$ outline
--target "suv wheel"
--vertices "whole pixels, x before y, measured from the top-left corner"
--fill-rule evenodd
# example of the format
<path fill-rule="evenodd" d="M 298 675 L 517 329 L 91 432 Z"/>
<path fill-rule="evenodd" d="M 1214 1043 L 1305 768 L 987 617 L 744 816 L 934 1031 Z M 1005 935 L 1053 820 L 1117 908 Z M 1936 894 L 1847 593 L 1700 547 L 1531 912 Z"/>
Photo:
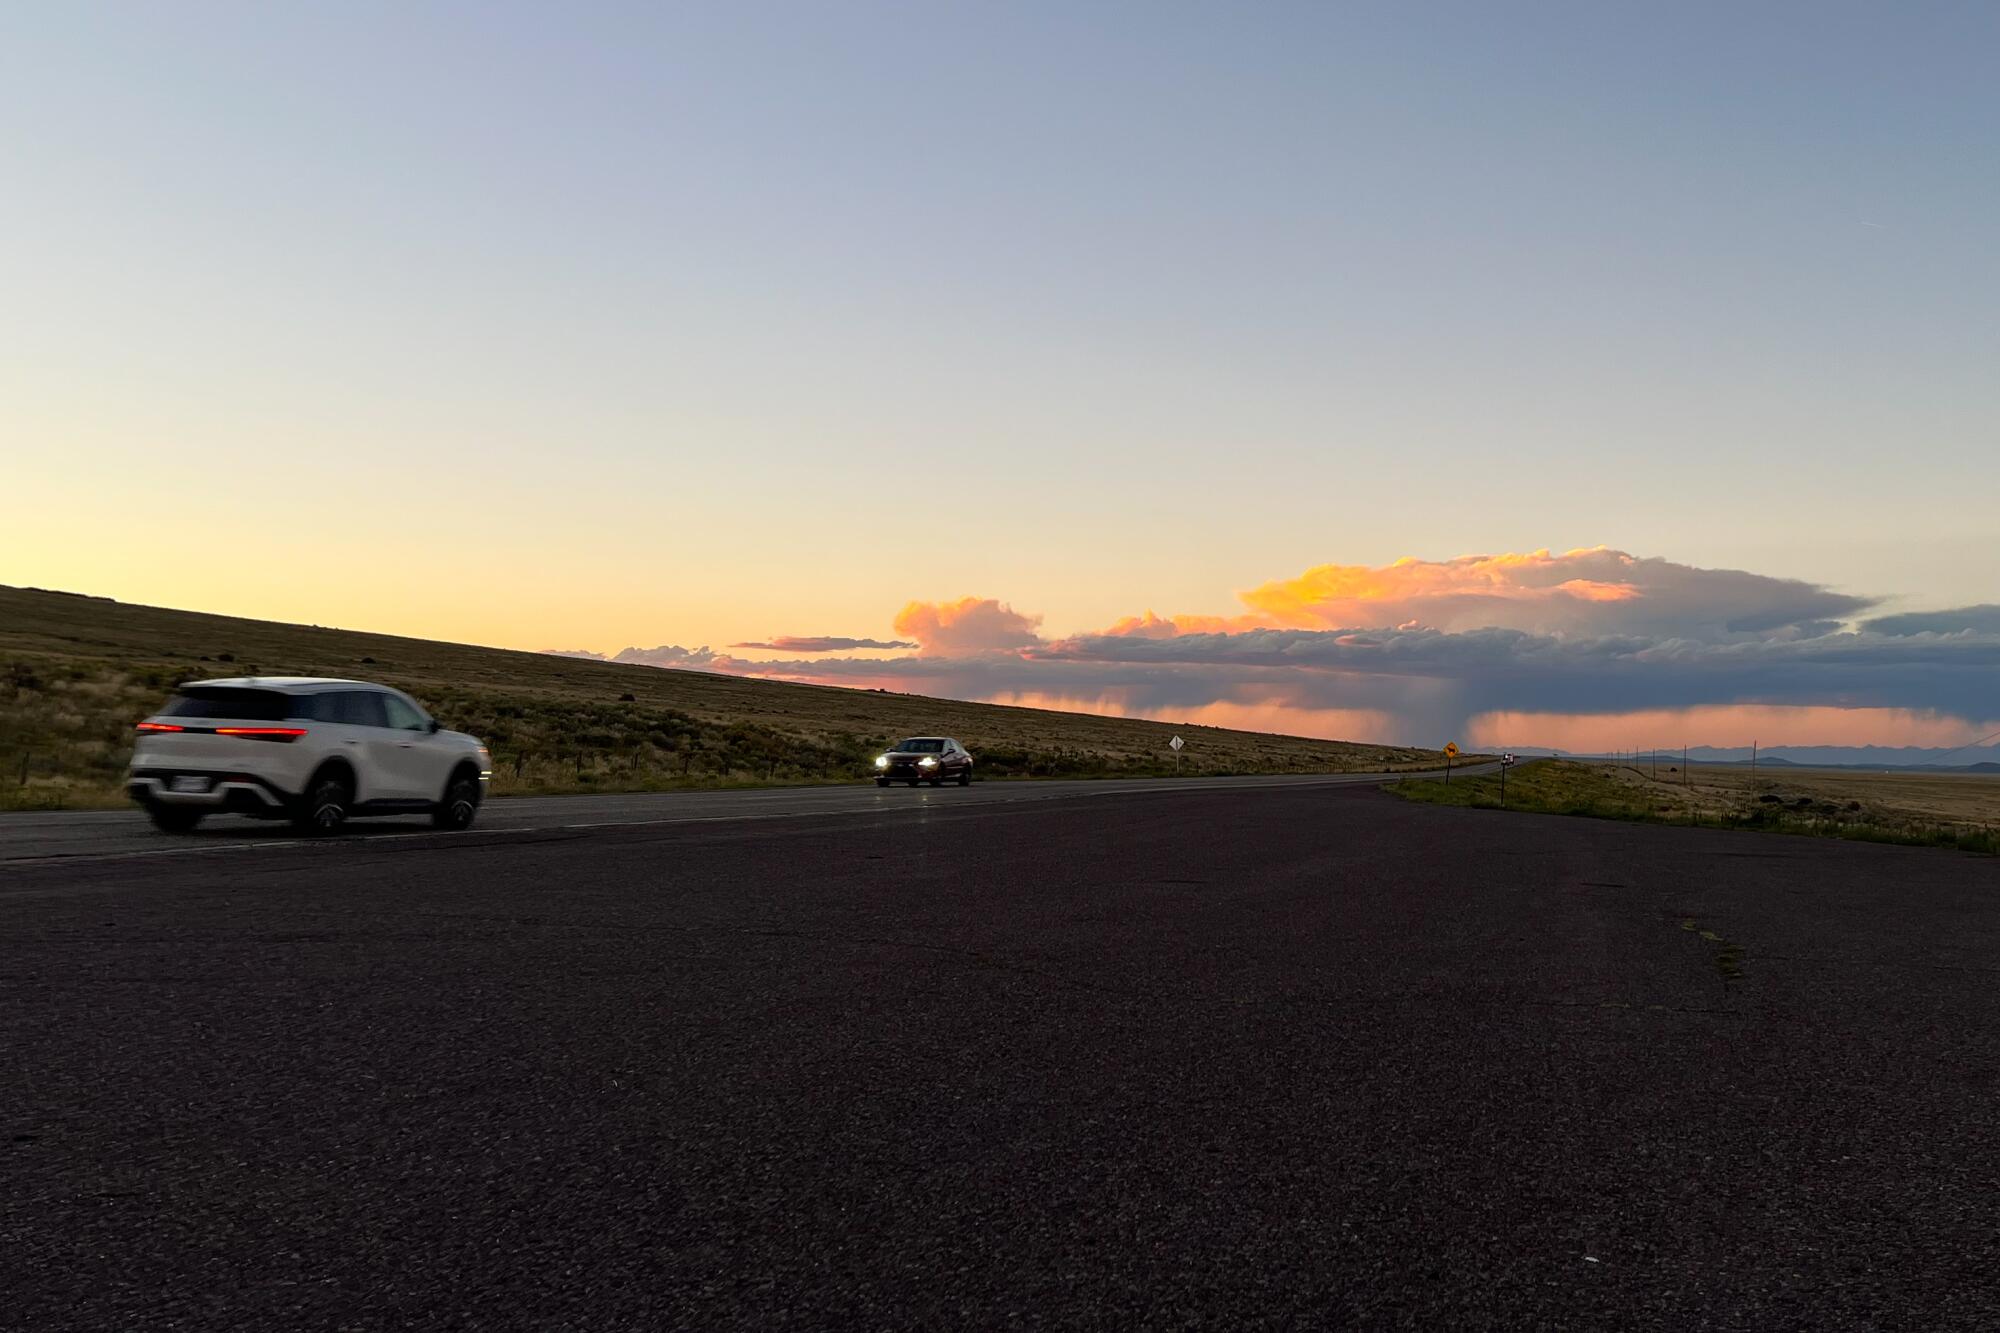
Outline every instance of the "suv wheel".
<path fill-rule="evenodd" d="M 187 833 L 196 828 L 203 818 L 204 812 L 198 810 L 155 804 L 147 806 L 148 817 L 155 827 L 164 832 L 174 834 Z"/>
<path fill-rule="evenodd" d="M 964 787 L 969 786 L 971 781 L 971 774 L 969 768 L 960 770 L 957 781 L 959 786 Z"/>
<path fill-rule="evenodd" d="M 293 821 L 295 829 L 309 837 L 335 833 L 346 822 L 351 795 L 347 781 L 336 773 L 326 773 L 316 777 L 310 786 Z"/>
<path fill-rule="evenodd" d="M 469 828 L 474 821 L 479 803 L 479 790 L 477 781 L 461 774 L 452 780 L 447 788 L 443 800 L 432 810 L 431 821 L 435 828 L 447 830 L 463 830 Z"/>

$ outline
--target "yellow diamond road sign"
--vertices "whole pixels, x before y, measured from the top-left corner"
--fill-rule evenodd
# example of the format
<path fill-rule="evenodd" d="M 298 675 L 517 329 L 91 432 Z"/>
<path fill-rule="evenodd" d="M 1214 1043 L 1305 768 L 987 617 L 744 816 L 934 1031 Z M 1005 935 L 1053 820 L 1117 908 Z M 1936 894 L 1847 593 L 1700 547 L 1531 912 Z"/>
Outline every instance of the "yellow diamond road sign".
<path fill-rule="evenodd" d="M 1460 753 L 1458 748 L 1454 742 L 1448 742 L 1443 751 L 1444 755 L 1448 757 L 1455 757 Z"/>

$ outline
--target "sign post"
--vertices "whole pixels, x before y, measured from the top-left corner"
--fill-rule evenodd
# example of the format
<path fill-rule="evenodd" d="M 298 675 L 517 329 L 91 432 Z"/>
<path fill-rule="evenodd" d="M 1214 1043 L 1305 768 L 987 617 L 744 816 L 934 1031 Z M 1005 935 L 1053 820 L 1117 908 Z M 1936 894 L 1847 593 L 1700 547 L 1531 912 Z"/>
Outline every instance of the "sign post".
<path fill-rule="evenodd" d="M 1184 747 L 1184 742 L 1180 736 L 1174 735 L 1169 742 L 1170 749 L 1174 752 L 1176 774 L 1180 772 L 1181 751 Z"/>
<path fill-rule="evenodd" d="M 1517 761 L 1512 753 L 1503 753 L 1501 760 L 1500 777 L 1500 804 L 1504 809 L 1505 803 L 1505 790 L 1507 770 Z"/>
<path fill-rule="evenodd" d="M 1449 785 L 1451 770 L 1451 762 L 1460 752 L 1455 742 L 1448 742 L 1443 751 L 1446 761 L 1445 785 Z"/>

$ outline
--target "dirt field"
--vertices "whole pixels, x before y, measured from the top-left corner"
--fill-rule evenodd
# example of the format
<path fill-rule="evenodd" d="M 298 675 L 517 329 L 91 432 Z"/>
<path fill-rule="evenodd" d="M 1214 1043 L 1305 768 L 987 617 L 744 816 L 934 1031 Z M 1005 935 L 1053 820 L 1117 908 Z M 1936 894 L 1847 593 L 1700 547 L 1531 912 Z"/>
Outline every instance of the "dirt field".
<path fill-rule="evenodd" d="M 1685 776 L 1675 766 L 1662 765 L 1656 777 L 1649 766 L 1621 766 L 1609 769 L 1623 783 L 1660 804 L 1696 808 L 1706 813 L 1736 815 L 1762 808 L 1773 812 L 1868 823 L 1889 827 L 1932 827 L 1974 830 L 2000 828 L 2000 775 L 1777 767 L 1752 771 L 1745 766 L 1696 764 Z"/>
<path fill-rule="evenodd" d="M 1753 776 L 1745 769 L 1696 765 L 1692 775 L 1696 786 L 1737 794 L 1768 794 L 1801 795 L 1837 802 L 1859 801 L 1866 805 L 1925 817 L 1977 824 L 2000 824 L 2000 774 L 1905 773 L 1835 769 L 1765 768 Z"/>

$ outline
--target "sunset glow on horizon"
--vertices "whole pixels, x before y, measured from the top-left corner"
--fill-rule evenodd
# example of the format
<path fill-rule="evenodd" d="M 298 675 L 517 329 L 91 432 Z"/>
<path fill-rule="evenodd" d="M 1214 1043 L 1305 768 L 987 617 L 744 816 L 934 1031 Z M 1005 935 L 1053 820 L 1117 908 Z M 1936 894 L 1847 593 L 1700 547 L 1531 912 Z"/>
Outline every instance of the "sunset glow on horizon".
<path fill-rule="evenodd" d="M 1575 753 L 1610 753 L 1616 751 L 1674 750 L 1686 745 L 1737 748 L 1749 746 L 1954 747 L 1967 744 L 2000 729 L 2000 716 L 1974 722 L 1913 710 L 1808 706 L 1720 705 L 1680 709 L 1655 709 L 1622 714 L 1587 715 L 1492 713 L 1475 716 L 1466 729 L 1473 745 L 1487 750 L 1527 744 Z"/>

